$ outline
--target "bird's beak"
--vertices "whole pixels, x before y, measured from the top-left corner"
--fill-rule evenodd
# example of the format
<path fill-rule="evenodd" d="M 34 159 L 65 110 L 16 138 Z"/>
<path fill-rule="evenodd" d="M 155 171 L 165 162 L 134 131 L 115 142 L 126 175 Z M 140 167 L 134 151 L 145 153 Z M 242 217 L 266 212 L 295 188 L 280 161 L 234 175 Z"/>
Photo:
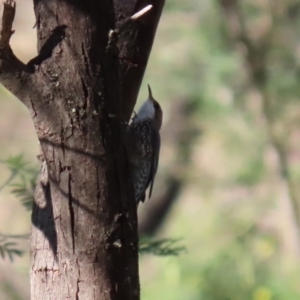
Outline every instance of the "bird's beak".
<path fill-rule="evenodd" d="M 149 99 L 154 100 L 154 97 L 153 99 L 151 88 L 149 84 L 148 83 L 148 87 Z"/>

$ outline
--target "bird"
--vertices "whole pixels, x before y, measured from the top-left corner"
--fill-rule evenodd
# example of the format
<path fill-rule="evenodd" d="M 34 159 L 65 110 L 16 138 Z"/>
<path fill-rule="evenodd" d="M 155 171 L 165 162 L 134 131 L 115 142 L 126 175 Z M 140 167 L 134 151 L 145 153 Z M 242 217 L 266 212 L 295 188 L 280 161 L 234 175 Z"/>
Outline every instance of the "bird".
<path fill-rule="evenodd" d="M 150 198 L 152 193 L 155 176 L 158 168 L 160 147 L 160 130 L 162 125 L 163 113 L 160 105 L 153 97 L 150 85 L 148 85 L 148 89 L 149 95 L 147 100 L 142 105 L 133 118 L 128 127 L 126 142 L 132 181 L 133 183 L 135 200 L 137 204 L 145 201 L 147 188 L 150 186 L 148 198 Z"/>

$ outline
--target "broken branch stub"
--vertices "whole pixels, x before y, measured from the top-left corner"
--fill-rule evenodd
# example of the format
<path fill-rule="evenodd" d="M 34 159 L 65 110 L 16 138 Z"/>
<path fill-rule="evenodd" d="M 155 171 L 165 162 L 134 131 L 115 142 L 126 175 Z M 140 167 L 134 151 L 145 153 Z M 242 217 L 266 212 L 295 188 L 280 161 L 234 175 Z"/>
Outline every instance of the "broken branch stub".
<path fill-rule="evenodd" d="M 4 6 L 3 10 L 2 23 L 1 33 L 0 42 L 0 48 L 9 48 L 9 44 L 10 40 L 11 37 L 14 32 L 14 30 L 12 30 L 12 25 L 14 20 L 16 8 L 16 2 L 12 0 L 6 0 L 3 5 Z"/>

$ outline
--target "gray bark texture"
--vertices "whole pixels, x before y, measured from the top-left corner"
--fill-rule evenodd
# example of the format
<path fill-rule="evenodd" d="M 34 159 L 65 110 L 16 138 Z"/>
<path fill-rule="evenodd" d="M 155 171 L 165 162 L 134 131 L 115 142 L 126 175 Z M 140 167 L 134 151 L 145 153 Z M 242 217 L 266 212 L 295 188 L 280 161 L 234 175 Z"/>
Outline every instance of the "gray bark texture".
<path fill-rule="evenodd" d="M 123 138 L 124 123 L 128 121 L 135 103 L 151 49 L 164 1 L 160 0 L 141 1 L 137 0 L 34 0 L 38 41 L 38 55 L 25 65 L 15 57 L 9 45 L 9 40 L 13 32 L 11 28 L 14 16 L 15 6 L 13 1 L 7 0 L 4 5 L 0 46 L 0 82 L 20 99 L 30 111 L 41 146 L 42 169 L 38 179 L 32 216 L 31 249 L 31 300 L 62 299 L 121 299 L 139 299 L 137 216 Z M 152 4 L 154 8 L 135 21 L 127 19 L 148 4 Z"/>

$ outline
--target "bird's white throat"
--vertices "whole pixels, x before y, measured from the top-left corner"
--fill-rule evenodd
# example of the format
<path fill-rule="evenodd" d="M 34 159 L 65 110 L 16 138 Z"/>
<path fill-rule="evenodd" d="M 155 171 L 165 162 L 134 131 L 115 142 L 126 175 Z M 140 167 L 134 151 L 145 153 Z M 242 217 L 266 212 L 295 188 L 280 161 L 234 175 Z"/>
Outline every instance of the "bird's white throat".
<path fill-rule="evenodd" d="M 155 113 L 155 111 L 154 106 L 152 101 L 148 99 L 141 107 L 139 110 L 135 119 L 137 120 L 135 121 L 139 121 L 147 119 L 154 119 Z"/>

